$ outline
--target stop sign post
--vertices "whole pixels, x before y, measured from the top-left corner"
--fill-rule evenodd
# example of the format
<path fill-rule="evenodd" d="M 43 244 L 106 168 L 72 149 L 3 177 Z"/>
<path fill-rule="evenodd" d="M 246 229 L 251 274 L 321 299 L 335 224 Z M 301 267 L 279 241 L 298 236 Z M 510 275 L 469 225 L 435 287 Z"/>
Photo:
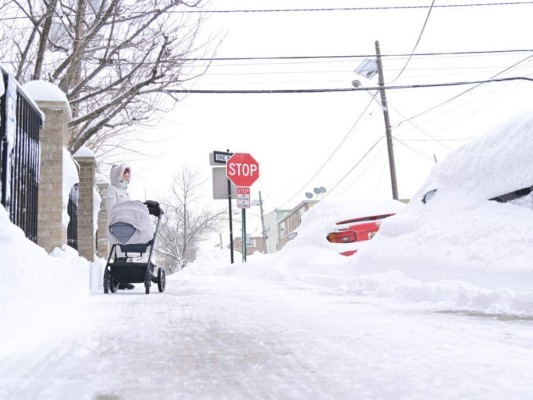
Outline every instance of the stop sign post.
<path fill-rule="evenodd" d="M 248 196 L 249 200 L 249 188 L 259 177 L 259 165 L 255 159 L 248 153 L 234 153 L 226 162 L 226 176 L 237 188 L 238 193 L 241 192 L 242 196 Z M 241 237 L 242 247 L 242 258 L 243 262 L 246 262 L 246 207 L 249 207 L 249 201 L 238 202 L 238 207 L 242 209 L 242 233 Z"/>
<path fill-rule="evenodd" d="M 259 177 L 259 165 L 255 159 L 248 153 L 234 153 L 226 162 L 226 172 L 227 178 L 231 180 L 236 187 L 250 187 Z"/>

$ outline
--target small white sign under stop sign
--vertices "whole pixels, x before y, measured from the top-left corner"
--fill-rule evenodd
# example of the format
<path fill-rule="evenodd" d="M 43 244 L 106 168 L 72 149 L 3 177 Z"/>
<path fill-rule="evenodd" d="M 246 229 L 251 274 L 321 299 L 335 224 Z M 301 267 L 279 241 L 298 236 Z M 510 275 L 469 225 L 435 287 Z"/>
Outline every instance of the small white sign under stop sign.
<path fill-rule="evenodd" d="M 250 208 L 250 188 L 248 187 L 237 187 L 237 207 L 240 208 Z"/>

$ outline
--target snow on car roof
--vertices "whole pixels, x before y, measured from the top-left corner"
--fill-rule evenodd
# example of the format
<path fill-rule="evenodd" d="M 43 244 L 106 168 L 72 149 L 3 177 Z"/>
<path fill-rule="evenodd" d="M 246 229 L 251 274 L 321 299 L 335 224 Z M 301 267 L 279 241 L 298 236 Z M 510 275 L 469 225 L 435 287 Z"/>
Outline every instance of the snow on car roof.
<path fill-rule="evenodd" d="M 533 111 L 520 115 L 498 126 L 479 138 L 465 145 L 449 155 L 447 159 L 434 167 L 428 178 L 414 198 L 418 199 L 430 190 L 436 189 L 440 192 L 450 189 L 464 191 L 475 194 L 481 198 L 487 199 L 533 185 Z"/>

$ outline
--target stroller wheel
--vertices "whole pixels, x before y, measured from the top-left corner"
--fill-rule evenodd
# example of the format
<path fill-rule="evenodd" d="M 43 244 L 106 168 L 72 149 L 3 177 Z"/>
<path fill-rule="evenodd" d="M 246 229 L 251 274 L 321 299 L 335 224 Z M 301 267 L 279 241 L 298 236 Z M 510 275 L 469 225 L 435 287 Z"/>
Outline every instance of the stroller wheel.
<path fill-rule="evenodd" d="M 120 283 L 118 282 L 110 276 L 110 281 L 109 279 L 110 285 L 110 290 L 112 293 L 116 293 L 118 290 L 119 285 Z"/>
<path fill-rule="evenodd" d="M 103 282 L 104 293 L 107 294 L 110 292 L 112 293 L 116 293 L 118 288 L 119 283 L 114 280 L 110 273 L 108 269 L 106 269 L 104 273 Z"/>
<path fill-rule="evenodd" d="M 157 279 L 158 287 L 159 292 L 164 292 L 166 285 L 166 273 L 164 268 L 159 268 L 158 273 Z"/>
<path fill-rule="evenodd" d="M 103 280 L 103 285 L 104 293 L 107 294 L 110 292 L 111 288 L 110 279 L 112 279 L 109 272 L 107 268 L 106 268 L 104 273 Z"/>

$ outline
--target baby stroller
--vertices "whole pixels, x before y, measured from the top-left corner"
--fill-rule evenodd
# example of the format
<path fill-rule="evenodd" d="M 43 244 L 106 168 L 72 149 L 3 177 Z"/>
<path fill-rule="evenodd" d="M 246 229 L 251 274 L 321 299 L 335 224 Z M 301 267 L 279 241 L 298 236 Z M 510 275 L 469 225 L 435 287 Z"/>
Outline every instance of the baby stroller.
<path fill-rule="evenodd" d="M 158 202 L 152 201 L 147 201 L 143 203 L 139 201 L 126 201 L 115 204 L 109 214 L 109 228 L 108 237 L 112 247 L 105 268 L 103 281 L 104 293 L 116 293 L 121 283 L 140 283 L 144 282 L 146 294 L 149 294 L 151 283 L 157 283 L 159 292 L 164 292 L 166 284 L 166 277 L 164 268 L 159 268 L 156 276 L 154 272 L 155 267 L 152 261 L 153 252 L 160 221 L 163 214 Z M 140 260 L 149 251 L 146 262 L 132 261 L 133 257 Z M 150 215 L 157 217 L 157 223 L 154 231 Z"/>

